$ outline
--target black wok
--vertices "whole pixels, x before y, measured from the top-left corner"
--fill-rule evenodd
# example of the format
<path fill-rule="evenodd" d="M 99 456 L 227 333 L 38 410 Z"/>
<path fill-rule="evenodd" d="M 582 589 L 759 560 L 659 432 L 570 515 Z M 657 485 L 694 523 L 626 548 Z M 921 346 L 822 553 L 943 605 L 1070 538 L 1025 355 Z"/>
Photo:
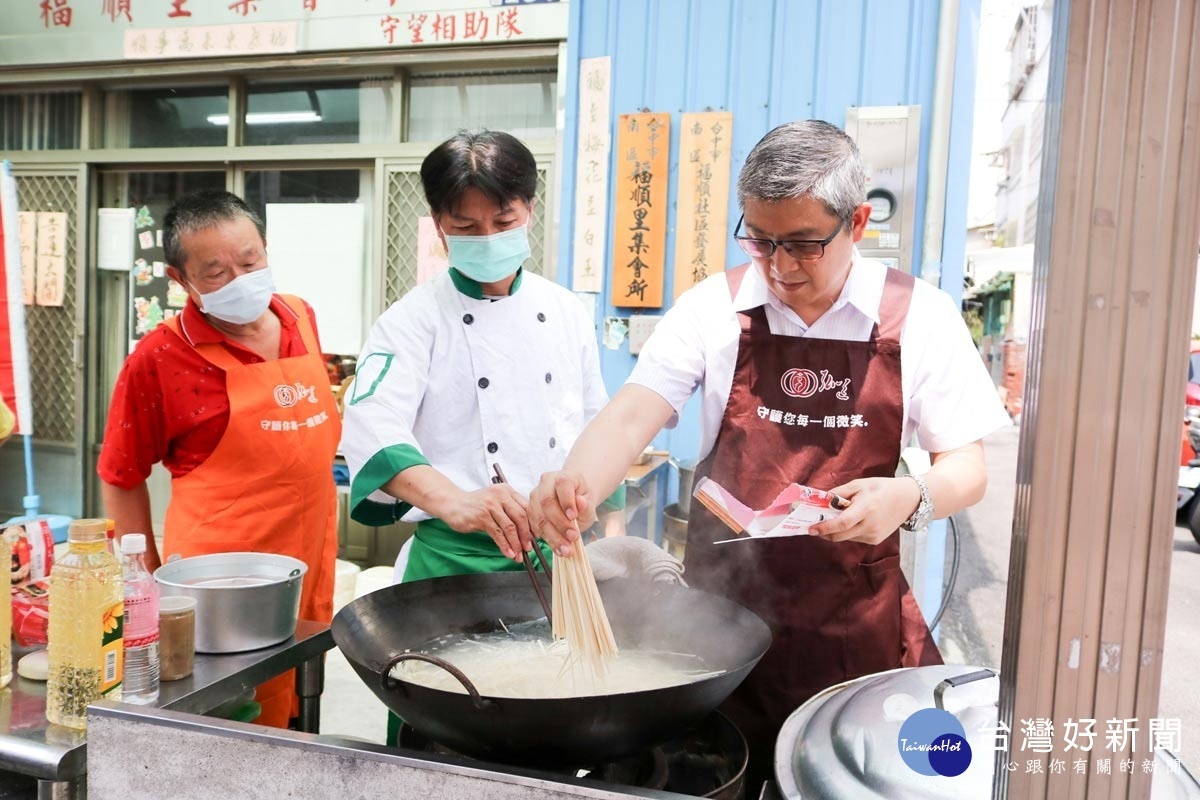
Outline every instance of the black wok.
<path fill-rule="evenodd" d="M 726 669 L 723 674 L 684 685 L 615 695 L 549 699 L 475 697 L 392 679 L 388 674 L 397 657 L 447 633 L 500 630 L 499 618 L 510 624 L 544 617 L 527 575 L 515 571 L 434 579 L 390 586 L 356 599 L 339 611 L 332 624 L 332 637 L 360 677 L 389 708 L 420 733 L 464 755 L 509 764 L 548 768 L 592 765 L 624 757 L 674 736 L 716 708 L 746 676 L 770 645 L 771 635 L 765 623 L 746 608 L 700 590 L 621 579 L 601 583 L 599 588 L 619 647 L 694 653 L 712 669 Z"/>

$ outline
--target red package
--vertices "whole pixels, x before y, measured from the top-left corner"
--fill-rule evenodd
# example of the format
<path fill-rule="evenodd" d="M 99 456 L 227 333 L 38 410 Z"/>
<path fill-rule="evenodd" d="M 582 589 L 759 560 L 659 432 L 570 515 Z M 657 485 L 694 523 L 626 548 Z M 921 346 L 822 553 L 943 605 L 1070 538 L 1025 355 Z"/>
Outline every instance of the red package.
<path fill-rule="evenodd" d="M 14 638 L 21 647 L 29 647 L 47 644 L 47 627 L 49 615 L 49 590 L 47 578 L 15 585 L 11 588 L 12 608 L 12 630 Z"/>
<path fill-rule="evenodd" d="M 48 577 L 53 563 L 53 535 L 47 520 L 37 520 L 30 522 L 11 526 L 5 530 L 3 534 L 9 545 L 11 556 L 11 583 L 15 585 L 27 582 L 38 581 Z"/>

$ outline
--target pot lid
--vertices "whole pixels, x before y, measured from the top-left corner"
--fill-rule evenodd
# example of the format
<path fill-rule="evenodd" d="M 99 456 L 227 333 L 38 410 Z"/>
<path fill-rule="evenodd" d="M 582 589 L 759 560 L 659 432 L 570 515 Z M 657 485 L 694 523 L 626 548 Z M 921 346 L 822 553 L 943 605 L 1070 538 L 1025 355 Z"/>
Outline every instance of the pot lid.
<path fill-rule="evenodd" d="M 962 665 L 940 665 L 897 670 L 868 676 L 835 686 L 813 697 L 787 718 L 776 744 L 776 776 L 784 797 L 808 800 L 907 800 L 989 798 L 993 773 L 999 683 L 994 670 Z"/>
<path fill-rule="evenodd" d="M 976 800 L 990 799 L 998 718 L 998 672 L 985 668 L 956 664 L 902 669 L 870 675 L 834 686 L 813 697 L 788 717 L 777 739 L 775 770 L 780 792 L 785 798 L 807 800 Z M 1200 795 L 1200 783 L 1166 750 L 1158 747 L 1150 800 L 1196 800 Z M 928 767 L 936 759 L 943 768 L 963 765 L 962 747 L 953 751 L 954 740 L 944 732 L 954 725 L 942 712 L 948 712 L 959 722 L 972 758 L 960 775 L 924 774 L 910 764 Z M 946 746 L 937 757 L 919 748 L 924 738 Z M 906 755 L 901 755 L 900 737 L 916 739 Z"/>

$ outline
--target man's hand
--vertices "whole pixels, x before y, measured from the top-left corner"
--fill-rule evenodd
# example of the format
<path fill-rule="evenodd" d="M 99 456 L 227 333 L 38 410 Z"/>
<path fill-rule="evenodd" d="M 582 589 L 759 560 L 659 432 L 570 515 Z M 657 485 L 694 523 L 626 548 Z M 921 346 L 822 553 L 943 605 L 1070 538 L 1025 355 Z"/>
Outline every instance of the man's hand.
<path fill-rule="evenodd" d="M 521 554 L 533 549 L 533 537 L 529 523 L 529 508 L 526 499 L 507 484 L 497 484 L 469 492 L 462 492 L 447 506 L 447 510 L 440 518 L 454 530 L 463 533 L 482 531 L 491 537 L 505 557 L 517 561 L 521 561 Z"/>
<path fill-rule="evenodd" d="M 859 479 L 834 488 L 833 492 L 850 501 L 850 506 L 837 517 L 812 526 L 810 534 L 835 542 L 851 541 L 875 545 L 883 541 L 911 516 L 920 503 L 920 491 L 915 481 L 907 477 L 895 478 L 873 478 Z"/>
<path fill-rule="evenodd" d="M 531 528 L 536 535 L 544 539 L 558 556 L 569 556 L 573 550 L 572 543 L 578 540 L 580 527 L 587 528 L 595 518 L 586 483 L 581 473 L 569 471 L 545 473 L 531 494 L 529 503 Z"/>

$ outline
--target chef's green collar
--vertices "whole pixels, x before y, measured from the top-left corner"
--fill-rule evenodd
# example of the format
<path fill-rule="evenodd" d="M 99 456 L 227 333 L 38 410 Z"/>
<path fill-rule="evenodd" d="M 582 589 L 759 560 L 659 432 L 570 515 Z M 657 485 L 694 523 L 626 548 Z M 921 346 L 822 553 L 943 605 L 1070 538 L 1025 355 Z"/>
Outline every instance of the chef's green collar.
<path fill-rule="evenodd" d="M 451 267 L 449 273 L 452 281 L 459 292 L 471 298 L 479 300 L 483 299 L 482 284 L 464 275 L 455 268 Z M 523 267 L 518 269 L 516 276 L 508 291 L 510 296 L 518 290 L 523 278 Z"/>

